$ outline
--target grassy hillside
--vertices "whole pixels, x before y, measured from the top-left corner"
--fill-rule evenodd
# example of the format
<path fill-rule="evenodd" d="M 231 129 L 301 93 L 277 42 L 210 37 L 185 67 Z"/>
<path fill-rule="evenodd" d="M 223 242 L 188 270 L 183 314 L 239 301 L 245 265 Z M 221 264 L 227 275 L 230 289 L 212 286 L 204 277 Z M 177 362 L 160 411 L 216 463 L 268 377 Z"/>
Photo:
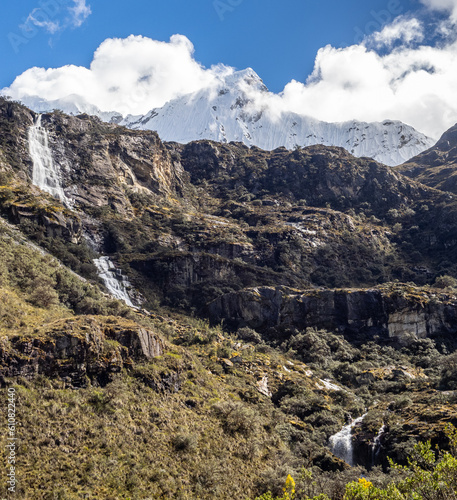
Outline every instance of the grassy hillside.
<path fill-rule="evenodd" d="M 457 420 L 452 392 L 439 392 L 437 388 L 452 389 L 454 356 L 440 354 L 432 341 L 418 341 L 407 348 L 397 349 L 372 342 L 356 348 L 337 335 L 322 331 L 299 332 L 282 346 L 270 347 L 252 330 L 244 328 L 231 337 L 201 321 L 175 314 L 140 316 L 103 297 L 97 288 L 79 279 L 52 258 L 17 240 L 17 233 L 4 228 L 0 247 L 4 264 L 2 270 L 1 359 L 15 359 L 24 342 L 57 342 L 64 332 L 72 338 L 106 324 L 132 329 L 134 322 L 154 332 L 166 343 L 163 354 L 149 361 L 124 362 L 118 370 L 106 365 L 110 379 L 88 375 L 82 386 L 74 387 L 72 377 L 62 377 L 56 360 L 42 358 L 39 364 L 56 366 L 56 375 L 2 377 L 2 385 L 16 388 L 19 442 L 18 455 L 18 493 L 21 498 L 138 498 L 245 498 L 270 490 L 279 495 L 286 476 L 291 473 L 302 486 L 306 485 L 306 473 L 300 483 L 303 466 L 319 478 L 319 488 L 336 498 L 346 482 L 362 473 L 357 469 L 350 471 L 322 446 L 328 437 L 340 429 L 349 413 L 355 417 L 371 407 L 359 432 L 374 437 L 383 423 L 389 426 L 389 441 L 384 444 L 390 455 L 402 460 L 414 440 L 430 437 L 445 445 L 444 430 L 446 422 Z M 100 316 L 85 316 L 81 303 L 68 297 L 91 297 L 98 305 Z M 117 341 L 106 339 L 97 360 L 112 358 L 123 346 Z M 402 421 L 421 420 L 424 426 L 414 426 L 406 434 Z M 344 390 L 328 389 L 322 381 L 327 379 Z M 124 314 L 127 318 L 102 316 L 107 313 Z M 272 397 L 261 392 L 263 380 Z M 71 320 L 72 330 L 65 327 Z"/>

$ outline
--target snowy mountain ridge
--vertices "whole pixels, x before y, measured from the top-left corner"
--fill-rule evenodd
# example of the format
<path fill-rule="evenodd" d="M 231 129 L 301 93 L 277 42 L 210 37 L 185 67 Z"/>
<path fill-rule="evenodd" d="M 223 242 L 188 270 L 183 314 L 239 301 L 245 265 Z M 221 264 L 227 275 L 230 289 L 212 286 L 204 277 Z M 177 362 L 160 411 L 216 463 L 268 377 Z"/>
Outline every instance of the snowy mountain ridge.
<path fill-rule="evenodd" d="M 86 114 L 96 116 L 106 122 L 116 123 L 122 120 L 123 118 L 121 114 L 115 111 L 109 112 L 103 112 L 96 106 L 88 102 L 83 96 L 73 94 L 64 98 L 52 100 L 47 100 L 37 96 L 26 96 L 20 99 L 21 103 L 38 113 L 50 112 L 54 110 L 59 110 L 69 115 L 76 116 L 82 114 Z"/>
<path fill-rule="evenodd" d="M 162 140 L 183 143 L 204 139 L 220 142 L 242 142 L 249 146 L 254 145 L 265 150 L 272 150 L 282 146 L 291 149 L 297 146 L 308 146 L 318 144 L 343 147 L 356 157 L 370 157 L 389 166 L 399 165 L 433 146 L 436 141 L 419 132 L 412 127 L 399 121 L 387 120 L 382 122 L 368 123 L 355 120 L 339 123 L 329 123 L 292 112 L 279 112 L 275 106 L 275 94 L 270 93 L 260 78 L 251 68 L 220 77 L 216 85 L 169 101 L 163 107 L 154 109 L 142 116 L 122 116 L 115 112 L 103 112 L 89 103 L 82 97 L 77 95 L 54 101 L 48 101 L 33 97 L 23 99 L 24 104 L 39 112 L 59 109 L 70 114 L 86 113 L 99 116 L 102 120 L 114 122 L 132 129 L 157 131 Z"/>

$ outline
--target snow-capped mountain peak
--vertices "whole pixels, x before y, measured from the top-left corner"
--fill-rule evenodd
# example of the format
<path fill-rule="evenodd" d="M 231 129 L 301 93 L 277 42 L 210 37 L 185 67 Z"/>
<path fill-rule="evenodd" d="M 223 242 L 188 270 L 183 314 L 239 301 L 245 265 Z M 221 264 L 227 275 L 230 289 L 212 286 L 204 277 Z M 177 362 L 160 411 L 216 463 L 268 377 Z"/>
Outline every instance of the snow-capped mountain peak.
<path fill-rule="evenodd" d="M 117 112 L 103 112 L 80 95 L 71 95 L 61 99 L 51 101 L 35 96 L 29 96 L 22 99 L 23 103 L 38 112 L 60 109 L 69 114 L 85 113 L 99 116 L 104 121 L 118 123 L 133 129 L 157 131 L 162 140 L 186 143 L 196 140 L 205 139 L 221 142 L 242 142 L 249 146 L 254 145 L 266 150 L 272 150 L 282 146 L 291 149 L 297 146 L 308 146 L 318 144 L 343 147 L 355 156 L 371 157 L 390 166 L 399 165 L 434 145 L 435 141 L 402 122 L 389 120 L 375 123 L 360 122 L 355 120 L 341 123 L 327 123 L 302 114 L 286 111 L 277 106 L 280 96 L 269 92 L 259 75 L 251 68 L 242 70 L 222 72 L 211 85 L 193 93 L 180 96 L 168 102 L 162 107 L 153 109 L 144 115 L 130 115 L 123 117 Z"/>
<path fill-rule="evenodd" d="M 307 146 L 317 144 L 343 147 L 356 156 L 371 157 L 388 165 L 397 165 L 432 146 L 436 142 L 411 127 L 398 121 L 387 120 L 381 123 L 369 123 L 354 121 L 339 123 L 327 123 L 294 112 L 278 112 L 276 108 L 270 104 L 274 94 L 269 93 L 261 78 L 249 68 L 220 78 L 217 85 L 173 100 L 141 117 L 126 117 L 121 123 L 129 128 L 155 130 L 163 140 L 185 143 L 201 139 L 206 139 L 222 142 L 242 142 L 250 146 L 254 145 L 266 150 L 272 150 L 283 145 L 290 150 L 297 146 Z"/>
<path fill-rule="evenodd" d="M 251 68 L 246 68 L 248 69 L 233 72 L 224 78 L 223 82 L 227 88 L 242 88 L 246 86 L 257 90 L 266 92 L 268 90 L 264 83 L 258 74 Z"/>
<path fill-rule="evenodd" d="M 39 113 L 48 112 L 55 110 L 60 110 L 67 114 L 72 115 L 87 114 L 97 116 L 104 121 L 109 122 L 117 122 L 122 120 L 122 115 L 116 111 L 106 112 L 101 111 L 98 107 L 90 103 L 82 96 L 76 94 L 72 94 L 63 98 L 52 100 L 47 100 L 37 96 L 26 96 L 21 99 L 22 103 L 34 111 Z"/>

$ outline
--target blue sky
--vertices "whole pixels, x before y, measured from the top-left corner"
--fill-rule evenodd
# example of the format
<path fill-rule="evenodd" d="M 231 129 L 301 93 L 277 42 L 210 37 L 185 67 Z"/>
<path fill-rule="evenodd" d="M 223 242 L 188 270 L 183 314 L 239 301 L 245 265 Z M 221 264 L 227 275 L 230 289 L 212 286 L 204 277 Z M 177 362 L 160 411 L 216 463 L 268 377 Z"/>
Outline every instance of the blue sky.
<path fill-rule="evenodd" d="M 457 120 L 457 0 L 169 0 L 165 1 L 147 0 L 22 0 L 9 3 L 7 14 L 0 17 L 1 93 L 27 103 L 38 100 L 53 101 L 73 96 L 103 111 L 117 111 L 123 114 L 143 114 L 179 96 L 206 88 L 220 82 L 228 72 L 251 67 L 258 73 L 272 94 L 251 97 L 275 112 L 292 111 L 321 120 L 335 122 L 356 119 L 365 121 L 400 120 L 436 139 Z"/>
<path fill-rule="evenodd" d="M 67 8 L 73 2 L 50 0 L 22 0 L 18 2 L 9 2 L 7 14 L 0 18 L 0 49 L 2 64 L 0 75 L 0 88 L 10 85 L 16 76 L 32 66 L 55 67 L 70 64 L 88 66 L 96 49 L 106 38 L 127 36 L 131 34 L 142 35 L 158 40 L 166 41 L 175 33 L 186 35 L 195 46 L 195 58 L 205 66 L 221 63 L 241 69 L 252 66 L 272 91 L 279 92 L 292 79 L 304 81 L 311 72 L 318 49 L 328 44 L 338 47 L 352 44 L 362 33 L 367 34 L 396 15 L 419 7 L 419 2 L 378 0 L 225 0 L 218 1 L 208 0 L 132 0 L 128 2 L 116 0 L 95 0 L 87 2 L 93 12 L 80 27 L 70 26 L 52 35 L 42 28 L 36 28 L 36 34 L 25 37 L 21 25 L 36 8 L 39 21 L 46 18 L 51 22 L 63 22 L 68 15 Z"/>

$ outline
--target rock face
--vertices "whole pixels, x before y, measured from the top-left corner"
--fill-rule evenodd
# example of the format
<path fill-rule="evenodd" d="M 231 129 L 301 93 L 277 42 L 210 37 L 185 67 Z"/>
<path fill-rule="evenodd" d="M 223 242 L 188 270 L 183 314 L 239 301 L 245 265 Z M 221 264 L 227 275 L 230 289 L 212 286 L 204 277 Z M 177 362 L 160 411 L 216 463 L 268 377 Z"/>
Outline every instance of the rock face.
<path fill-rule="evenodd" d="M 31 174 L 31 159 L 28 152 L 28 130 L 34 123 L 34 113 L 28 109 L 15 103 L 0 98 L 0 120 L 1 138 L 0 171 L 13 172 L 20 174 L 23 180 L 27 180 L 27 174 Z M 28 171 L 23 171 L 25 167 Z"/>
<path fill-rule="evenodd" d="M 393 313 L 389 315 L 388 330 L 390 337 L 396 337 L 401 338 L 408 335 L 411 335 L 416 338 L 427 338 L 429 331 L 432 335 L 439 327 L 435 329 L 434 318 L 428 317 L 424 308 L 424 310 L 415 311 L 405 310 Z"/>
<path fill-rule="evenodd" d="M 20 196 L 10 204 L 5 204 L 4 209 L 8 213 L 10 220 L 16 224 L 27 223 L 33 223 L 44 228 L 48 237 L 52 238 L 57 237 L 61 237 L 73 243 L 79 243 L 82 232 L 82 226 L 79 217 L 73 213 L 66 211 L 59 211 L 56 207 L 44 206 L 31 206 L 22 200 Z"/>
<path fill-rule="evenodd" d="M 397 168 L 401 173 L 426 185 L 457 194 L 457 123 L 442 135 L 439 141 L 434 146 L 411 159 Z"/>
<path fill-rule="evenodd" d="M 328 203 L 337 208 L 356 207 L 366 202 L 379 213 L 407 204 L 413 200 L 429 196 L 427 188 L 418 184 L 412 183 L 392 169 L 367 158 L 356 158 L 342 148 L 317 145 L 294 151 L 281 148 L 271 151 L 264 151 L 255 147 L 250 148 L 240 143 L 221 144 L 208 141 L 197 141 L 186 145 L 168 144 L 169 149 L 179 156 L 182 166 L 191 175 L 191 182 L 197 185 L 203 182 L 214 183 L 219 190 L 234 188 L 242 184 L 250 193 L 269 192 L 274 196 L 283 195 L 292 200 L 305 199 L 310 206 L 324 206 Z"/>
<path fill-rule="evenodd" d="M 140 360 L 145 359 L 149 360 L 162 355 L 164 346 L 163 343 L 157 335 L 144 328 L 125 329 L 121 328 L 106 331 L 108 337 L 113 339 L 123 346 L 127 347 L 129 356 L 134 360 Z"/>
<path fill-rule="evenodd" d="M 153 256 L 130 261 L 130 266 L 155 282 L 170 295 L 184 293 L 191 298 L 197 307 L 202 307 L 205 303 L 205 284 L 209 284 L 213 287 L 232 287 L 242 288 L 253 283 L 258 283 L 266 285 L 274 281 L 285 284 L 291 280 L 267 269 L 247 264 L 241 261 L 236 261 L 213 254 L 198 252 L 191 253 L 182 252 L 174 255 Z M 193 297 L 194 292 L 197 296 Z"/>
<path fill-rule="evenodd" d="M 49 145 L 54 161 L 58 168 L 65 194 L 76 208 L 81 208 L 109 206 L 124 214 L 130 214 L 132 210 L 128 194 L 145 192 L 165 196 L 176 196 L 183 187 L 183 172 L 181 166 L 173 161 L 167 149 L 154 132 L 134 132 L 122 127 L 101 122 L 98 118 L 86 115 L 68 116 L 61 113 L 42 114 L 41 125 L 46 132 Z M 29 129 L 35 123 L 37 115 L 24 107 L 0 98 L 0 128 L 2 132 L 2 153 L 0 157 L 0 170 L 14 170 L 29 184 L 32 179 L 32 160 L 29 149 Z"/>
<path fill-rule="evenodd" d="M 303 292 L 282 287 L 276 288 L 268 287 L 249 289 L 236 293 L 227 294 L 209 304 L 209 314 L 213 322 L 225 321 L 230 326 L 236 328 L 246 326 L 262 331 L 270 329 L 296 329 L 303 330 L 309 327 L 339 332 L 355 339 L 359 337 L 367 338 L 377 335 L 394 338 L 407 342 L 410 338 L 423 338 L 439 334 L 457 334 L 457 298 L 444 295 L 440 297 L 401 286 L 360 291 L 354 290 L 309 290 Z"/>
<path fill-rule="evenodd" d="M 128 196 L 129 192 L 138 193 L 147 193 L 165 196 L 176 196 L 182 187 L 183 170 L 172 161 L 170 154 L 154 132 L 136 133 L 114 125 L 103 124 L 99 119 L 85 115 L 74 117 L 59 114 L 43 115 L 42 124 L 49 132 L 49 141 L 57 162 L 61 167 L 65 191 L 78 207 L 97 207 L 108 206 L 121 213 L 128 215 L 132 210 Z"/>
<path fill-rule="evenodd" d="M 89 380 L 95 381 L 101 385 L 108 383 L 113 373 L 119 372 L 122 368 L 131 366 L 134 361 L 147 361 L 163 354 L 164 344 L 158 335 L 132 322 L 115 318 L 91 317 L 82 317 L 60 321 L 42 333 L 29 338 L 23 336 L 0 340 L 0 378 L 21 376 L 29 379 L 39 374 L 54 378 L 59 377 L 69 385 L 77 387 L 85 386 Z"/>

